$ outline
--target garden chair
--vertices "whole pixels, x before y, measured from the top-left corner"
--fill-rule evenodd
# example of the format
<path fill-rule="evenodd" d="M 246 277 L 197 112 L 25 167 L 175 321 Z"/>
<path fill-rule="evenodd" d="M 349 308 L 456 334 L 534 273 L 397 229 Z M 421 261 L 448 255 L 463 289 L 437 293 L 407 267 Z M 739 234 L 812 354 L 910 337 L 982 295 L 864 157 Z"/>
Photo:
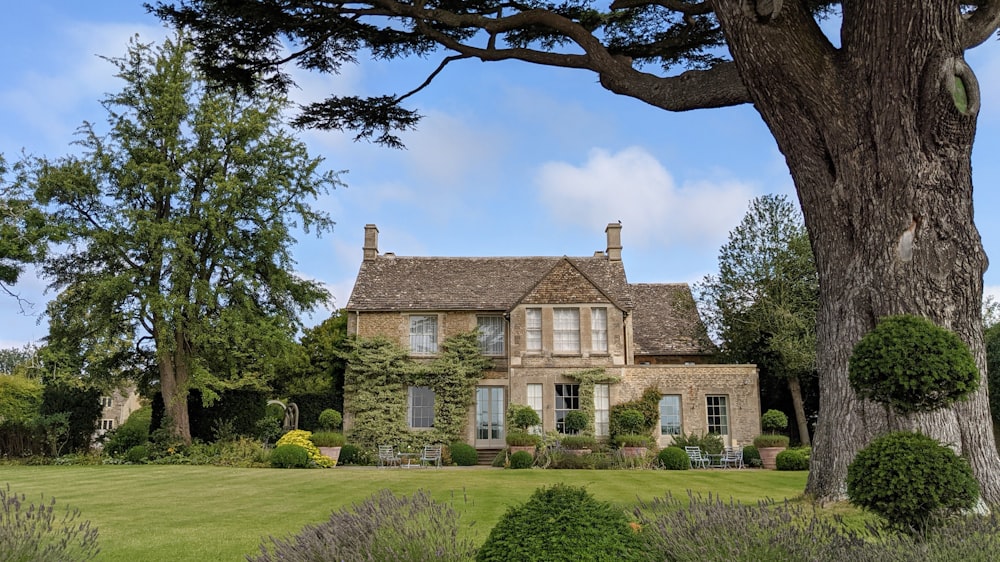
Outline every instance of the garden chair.
<path fill-rule="evenodd" d="M 740 447 L 726 447 L 721 461 L 723 468 L 735 467 L 740 469 L 744 468 L 743 455 L 743 449 Z"/>
<path fill-rule="evenodd" d="M 710 464 L 711 459 L 701 451 L 700 447 L 694 446 L 686 446 L 684 449 L 688 456 L 692 468 L 708 468 Z"/>
<path fill-rule="evenodd" d="M 378 453 L 377 462 L 379 467 L 394 466 L 400 466 L 400 461 L 396 454 L 392 445 L 378 445 Z"/>
<path fill-rule="evenodd" d="M 426 445 L 419 459 L 422 467 L 425 464 L 441 467 L 442 445 Z"/>

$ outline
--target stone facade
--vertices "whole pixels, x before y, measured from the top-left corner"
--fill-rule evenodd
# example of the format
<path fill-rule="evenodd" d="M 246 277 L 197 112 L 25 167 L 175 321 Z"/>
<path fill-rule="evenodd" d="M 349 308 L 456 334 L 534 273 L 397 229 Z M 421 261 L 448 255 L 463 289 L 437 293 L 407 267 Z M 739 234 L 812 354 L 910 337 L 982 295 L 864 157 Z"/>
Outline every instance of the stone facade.
<path fill-rule="evenodd" d="M 465 440 L 479 448 L 503 447 L 503 410 L 510 404 L 527 404 L 540 412 L 543 431 L 559 429 L 563 415 L 580 401 L 573 373 L 599 367 L 618 381 L 601 389 L 601 398 L 595 398 L 595 419 L 612 405 L 636 399 L 651 387 L 664 396 L 661 406 L 672 420 L 663 426 L 689 433 L 721 432 L 727 444 L 746 444 L 759 432 L 759 391 L 757 373 L 754 365 L 711 365 L 715 349 L 707 339 L 687 284 L 628 284 L 621 261 L 620 224 L 610 224 L 607 230 L 607 250 L 589 257 L 461 258 L 410 258 L 378 253 L 378 231 L 372 224 L 366 227 L 364 260 L 348 305 L 348 331 L 361 337 L 385 336 L 408 348 L 425 338 L 432 318 L 437 344 L 453 335 L 475 329 L 485 319 L 493 333 L 495 369 L 485 373 L 477 391 L 477 403 L 469 411 Z M 349 396 L 345 397 L 345 427 L 349 427 L 352 412 Z M 654 432 L 661 446 L 670 444 L 672 436 Z M 600 437 L 602 424 L 594 423 Z"/>

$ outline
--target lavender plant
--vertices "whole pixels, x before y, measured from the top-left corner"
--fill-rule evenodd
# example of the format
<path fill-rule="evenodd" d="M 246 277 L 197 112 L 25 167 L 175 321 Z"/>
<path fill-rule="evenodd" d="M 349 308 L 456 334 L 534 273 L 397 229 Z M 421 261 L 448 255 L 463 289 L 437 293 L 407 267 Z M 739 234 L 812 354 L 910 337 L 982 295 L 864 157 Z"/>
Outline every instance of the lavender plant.
<path fill-rule="evenodd" d="M 8 483 L 6 489 L 0 489 L 0 562 L 74 562 L 94 559 L 99 552 L 97 529 L 87 521 L 79 521 L 79 510 L 68 510 L 61 516 L 56 512 L 54 499 L 47 503 L 28 503 L 25 495 L 12 492 Z"/>

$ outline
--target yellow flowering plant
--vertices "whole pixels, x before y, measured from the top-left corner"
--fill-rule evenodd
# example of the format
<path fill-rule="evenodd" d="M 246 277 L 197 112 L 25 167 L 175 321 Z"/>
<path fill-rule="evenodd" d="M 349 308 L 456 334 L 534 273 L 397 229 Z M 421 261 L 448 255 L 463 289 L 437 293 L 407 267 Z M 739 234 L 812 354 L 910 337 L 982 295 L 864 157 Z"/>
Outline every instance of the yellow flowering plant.
<path fill-rule="evenodd" d="M 297 445 L 305 449 L 308 453 L 309 459 L 319 467 L 328 468 L 336 465 L 336 461 L 321 454 L 318 448 L 310 441 L 311 432 L 304 430 L 292 430 L 287 433 L 278 440 L 276 446 L 291 444 Z"/>

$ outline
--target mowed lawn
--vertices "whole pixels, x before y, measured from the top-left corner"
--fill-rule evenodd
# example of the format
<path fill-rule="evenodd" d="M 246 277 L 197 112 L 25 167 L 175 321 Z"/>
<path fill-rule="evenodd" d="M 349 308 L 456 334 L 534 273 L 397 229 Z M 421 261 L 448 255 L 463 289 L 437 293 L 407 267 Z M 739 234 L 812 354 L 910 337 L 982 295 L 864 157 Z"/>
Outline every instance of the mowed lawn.
<path fill-rule="evenodd" d="M 298 532 L 304 525 L 324 522 L 332 511 L 360 502 L 379 490 L 387 488 L 398 494 L 409 494 L 424 488 L 437 500 L 450 504 L 459 514 L 463 532 L 480 544 L 508 507 L 525 501 L 535 488 L 559 482 L 586 487 L 596 498 L 627 507 L 641 498 L 648 499 L 669 493 L 686 500 L 688 490 L 751 503 L 766 496 L 778 500 L 801 496 L 808 473 L 753 470 L 508 470 L 474 467 L 431 469 L 380 469 L 364 467 L 341 467 L 325 470 L 236 469 L 205 466 L 0 466 L 0 486 L 25 494 L 33 501 L 55 498 L 59 508 L 74 507 L 100 531 L 101 561 L 235 561 L 257 551 L 262 539 L 271 536 L 284 537 Z"/>

